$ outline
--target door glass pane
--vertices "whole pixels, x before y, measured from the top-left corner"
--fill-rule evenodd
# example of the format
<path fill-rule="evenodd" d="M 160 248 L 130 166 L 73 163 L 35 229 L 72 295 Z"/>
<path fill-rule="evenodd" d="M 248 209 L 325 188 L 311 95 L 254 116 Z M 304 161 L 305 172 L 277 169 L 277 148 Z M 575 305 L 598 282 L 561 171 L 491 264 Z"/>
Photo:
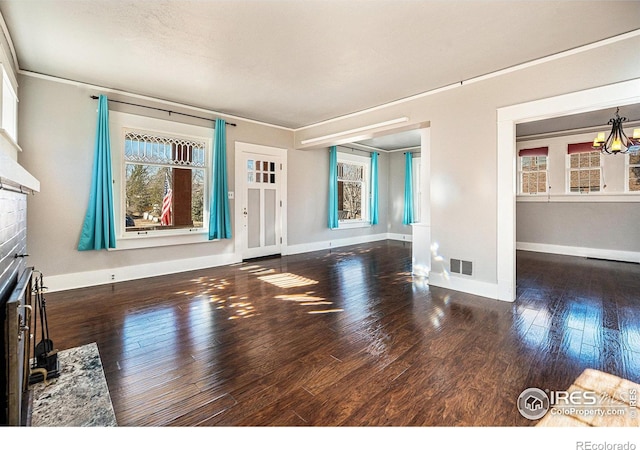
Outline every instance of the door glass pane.
<path fill-rule="evenodd" d="M 275 171 L 275 164 L 274 162 L 270 162 L 270 171 L 273 172 Z"/>
<path fill-rule="evenodd" d="M 269 170 L 268 167 L 268 163 L 267 161 L 263 161 L 263 169 L 264 171 L 268 171 Z"/>
<path fill-rule="evenodd" d="M 271 173 L 270 176 L 270 182 L 271 184 L 275 184 L 275 173 Z"/>
<path fill-rule="evenodd" d="M 265 221 L 264 225 L 265 231 L 265 246 L 276 245 L 276 189 L 266 189 L 264 192 L 264 203 L 265 215 L 264 219 Z"/>
<path fill-rule="evenodd" d="M 247 236 L 248 248 L 255 248 L 260 247 L 260 237 L 261 233 L 260 218 L 261 214 L 260 205 L 260 189 L 248 189 L 247 209 L 248 213 L 247 222 Z"/>
<path fill-rule="evenodd" d="M 253 170 L 254 166 L 254 161 L 252 160 L 247 160 L 247 169 L 251 171 Z"/>

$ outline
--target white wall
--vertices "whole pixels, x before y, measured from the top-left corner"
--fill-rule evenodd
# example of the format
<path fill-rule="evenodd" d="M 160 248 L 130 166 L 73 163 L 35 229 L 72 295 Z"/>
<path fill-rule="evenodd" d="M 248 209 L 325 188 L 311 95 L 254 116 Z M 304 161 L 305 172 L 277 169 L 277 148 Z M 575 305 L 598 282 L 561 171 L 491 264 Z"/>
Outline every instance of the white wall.
<path fill-rule="evenodd" d="M 433 255 L 430 283 L 497 298 L 497 253 L 499 237 L 497 231 L 497 109 L 508 106 L 640 77 L 640 66 L 637 61 L 640 38 L 635 36 L 602 46 L 571 53 L 563 57 L 556 57 L 493 77 L 485 77 L 474 82 L 450 87 L 429 95 L 422 95 L 382 108 L 377 108 L 296 132 L 295 143 L 300 148 L 303 140 L 365 126 L 404 116 L 409 117 L 409 125 L 430 121 L 431 146 L 430 151 L 431 242 L 438 244 L 438 253 Z M 470 277 L 454 276 L 447 273 L 447 262 L 452 257 L 474 262 L 474 274 Z M 598 61 L 598 69 L 594 70 L 593 61 Z"/>
<path fill-rule="evenodd" d="M 230 263 L 236 259 L 233 240 L 176 246 L 129 250 L 77 252 L 77 246 L 88 202 L 93 160 L 97 102 L 89 97 L 101 93 L 88 87 L 23 75 L 20 79 L 21 84 L 19 137 L 24 150 L 20 162 L 41 181 L 41 193 L 29 197 L 28 219 L 29 227 L 28 245 L 31 256 L 30 262 L 47 277 L 49 289 L 55 290 L 110 282 L 113 274 L 116 281 Z M 229 190 L 234 187 L 234 150 L 235 140 L 284 148 L 291 148 L 292 131 L 229 118 L 225 118 L 230 122 L 237 123 L 237 127 L 227 127 L 227 147 Z M 120 105 L 114 102 L 110 104 L 110 109 L 167 119 L 166 113 Z M 167 108 L 167 105 L 152 103 L 108 93 L 109 98 Z M 210 122 L 173 115 L 172 120 L 204 126 L 211 126 Z M 234 205 L 232 200 L 230 204 L 232 217 Z M 187 113 L 194 114 L 192 110 L 182 110 Z"/>
<path fill-rule="evenodd" d="M 379 224 L 362 228 L 340 229 L 328 229 L 328 186 L 329 158 L 328 147 L 309 150 L 291 150 L 288 156 L 288 253 L 296 253 L 344 245 L 352 243 L 384 239 L 388 230 L 389 172 L 389 155 L 380 152 L 378 159 L 379 167 Z M 337 151 L 351 153 L 351 149 L 339 147 Z M 354 153 L 366 156 L 370 153 L 357 151 Z"/>

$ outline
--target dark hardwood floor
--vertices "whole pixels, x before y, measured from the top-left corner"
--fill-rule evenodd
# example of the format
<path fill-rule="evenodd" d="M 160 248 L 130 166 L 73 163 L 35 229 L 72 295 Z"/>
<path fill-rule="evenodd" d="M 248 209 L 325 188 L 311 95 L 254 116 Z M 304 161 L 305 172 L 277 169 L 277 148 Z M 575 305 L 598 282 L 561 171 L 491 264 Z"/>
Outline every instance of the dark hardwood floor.
<path fill-rule="evenodd" d="M 59 350 L 94 342 L 98 344 L 119 426 L 239 426 L 243 425 L 324 426 L 535 426 L 516 410 L 516 399 L 525 388 L 566 389 L 586 367 L 597 368 L 640 383 L 640 265 L 522 252 L 517 252 L 518 300 L 512 304 L 432 287 L 410 276 L 411 244 L 388 241 L 273 259 L 46 295 L 51 338 Z"/>

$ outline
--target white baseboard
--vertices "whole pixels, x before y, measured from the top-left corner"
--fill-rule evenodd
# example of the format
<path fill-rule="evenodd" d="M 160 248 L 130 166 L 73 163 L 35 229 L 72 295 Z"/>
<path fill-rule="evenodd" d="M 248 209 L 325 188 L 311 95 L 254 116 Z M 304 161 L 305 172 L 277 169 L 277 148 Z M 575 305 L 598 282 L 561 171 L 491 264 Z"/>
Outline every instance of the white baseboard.
<path fill-rule="evenodd" d="M 83 272 L 72 273 L 59 275 L 47 276 L 45 282 L 49 292 L 66 290 L 145 278 L 213 267 L 226 265 L 240 262 L 238 256 L 234 254 L 222 254 L 195 258 L 154 262 L 152 263 Z"/>
<path fill-rule="evenodd" d="M 330 249 L 373 242 L 390 239 L 389 234 L 387 233 L 379 233 L 381 234 L 358 236 L 325 241 L 321 241 L 302 244 L 290 245 L 283 251 L 283 255 L 291 255 Z"/>
<path fill-rule="evenodd" d="M 545 253 L 558 254 L 570 256 L 587 257 L 610 260 L 640 263 L 640 252 L 590 248 L 559 245 L 538 243 L 516 242 L 516 249 L 521 250 Z"/>
<path fill-rule="evenodd" d="M 48 291 L 52 292 L 101 285 L 144 278 L 226 265 L 241 262 L 240 254 L 226 254 L 178 260 L 161 261 L 145 264 L 118 267 L 114 268 L 47 276 L 46 281 Z M 362 236 L 288 246 L 283 250 L 282 255 L 289 255 L 309 252 L 390 239 L 410 242 L 411 235 L 380 233 L 381 234 Z"/>
<path fill-rule="evenodd" d="M 412 234 L 410 233 L 405 234 L 393 233 L 387 233 L 387 239 L 392 240 L 407 242 L 412 242 L 413 238 Z"/>
<path fill-rule="evenodd" d="M 498 283 L 492 283 L 465 278 L 454 274 L 446 274 L 442 272 L 435 272 L 432 270 L 429 274 L 429 285 L 455 290 L 492 299 L 496 299 L 506 301 L 510 301 L 499 297 Z"/>

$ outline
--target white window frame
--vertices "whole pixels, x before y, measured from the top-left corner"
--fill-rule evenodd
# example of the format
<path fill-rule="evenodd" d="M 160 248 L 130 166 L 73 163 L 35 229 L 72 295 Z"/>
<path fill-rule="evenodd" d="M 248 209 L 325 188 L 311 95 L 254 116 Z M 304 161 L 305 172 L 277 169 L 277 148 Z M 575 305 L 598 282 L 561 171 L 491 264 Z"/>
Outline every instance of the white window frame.
<path fill-rule="evenodd" d="M 603 163 L 603 159 L 602 155 L 599 151 L 595 150 L 591 152 L 583 152 L 583 154 L 599 153 L 600 158 L 599 159 L 600 162 L 597 168 L 600 173 L 599 191 L 577 192 L 571 192 L 571 171 L 592 170 L 596 167 L 583 168 L 571 169 L 571 158 L 572 154 L 566 154 L 565 158 L 566 164 L 565 162 L 566 171 L 565 169 L 566 187 L 566 194 L 572 196 L 576 196 L 594 194 L 599 195 L 603 193 L 604 185 Z"/>
<path fill-rule="evenodd" d="M 633 191 L 629 189 L 630 176 L 629 175 L 630 169 L 636 167 L 640 168 L 640 164 L 631 164 L 630 161 L 631 154 L 627 153 L 625 156 L 625 182 L 624 193 L 631 195 L 640 195 L 640 191 Z M 640 155 L 640 152 L 637 154 Z"/>
<path fill-rule="evenodd" d="M 211 169 L 211 150 L 213 143 L 213 132 L 210 128 L 125 113 L 110 110 L 110 126 L 112 169 L 112 173 L 114 180 L 114 218 L 116 229 L 116 248 L 111 250 L 120 250 L 138 248 L 144 248 L 209 242 L 208 237 Z M 150 230 L 143 234 L 139 234 L 125 231 L 126 202 L 126 162 L 124 156 L 124 145 L 126 132 L 133 130 L 142 131 L 147 134 L 164 136 L 202 141 L 206 143 L 205 156 L 205 183 L 203 203 L 203 228 L 181 228 L 161 230 Z"/>
<path fill-rule="evenodd" d="M 361 208 L 361 219 L 338 220 L 338 229 L 356 228 L 367 227 L 371 226 L 370 219 L 370 202 L 371 188 L 370 184 L 371 176 L 371 158 L 359 155 L 337 151 L 337 163 L 357 164 L 363 166 L 362 194 L 361 199 L 362 203 Z"/>
<path fill-rule="evenodd" d="M 549 191 L 549 175 L 550 171 L 549 169 L 550 159 L 548 155 L 544 155 L 530 156 L 524 155 L 526 156 L 518 156 L 518 195 L 528 196 L 529 195 L 547 195 Z M 525 171 L 529 174 L 534 173 L 538 174 L 544 171 L 545 175 L 546 182 L 544 186 L 544 191 L 540 192 L 524 192 L 523 187 L 523 176 L 525 172 L 523 168 L 523 157 L 534 157 L 538 158 L 543 157 L 546 159 L 546 170 Z"/>

